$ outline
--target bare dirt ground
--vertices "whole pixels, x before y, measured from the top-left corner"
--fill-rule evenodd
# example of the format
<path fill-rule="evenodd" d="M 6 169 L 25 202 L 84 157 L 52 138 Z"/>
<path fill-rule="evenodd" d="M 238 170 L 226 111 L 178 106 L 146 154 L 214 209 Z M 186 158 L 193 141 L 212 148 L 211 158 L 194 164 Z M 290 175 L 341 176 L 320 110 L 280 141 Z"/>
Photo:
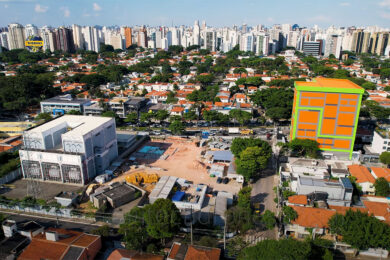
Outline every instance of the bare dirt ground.
<path fill-rule="evenodd" d="M 165 140 L 153 140 L 145 144 L 146 145 L 165 147 L 166 149 L 163 155 L 158 160 L 144 159 L 137 159 L 140 167 L 136 169 L 133 168 L 122 175 L 114 179 L 113 181 L 124 181 L 127 175 L 137 172 L 156 173 L 160 176 L 166 175 L 169 176 L 174 176 L 191 181 L 195 184 L 203 183 L 208 185 L 215 190 L 232 192 L 233 194 L 237 194 L 242 185 L 232 180 L 227 184 L 216 184 L 216 178 L 209 177 L 207 170 L 207 166 L 211 166 L 203 159 L 200 152 L 205 151 L 206 147 L 199 147 L 191 140 L 174 138 L 170 138 Z M 142 166 L 143 164 L 148 164 L 144 169 Z M 168 157 L 164 160 L 167 155 Z"/>

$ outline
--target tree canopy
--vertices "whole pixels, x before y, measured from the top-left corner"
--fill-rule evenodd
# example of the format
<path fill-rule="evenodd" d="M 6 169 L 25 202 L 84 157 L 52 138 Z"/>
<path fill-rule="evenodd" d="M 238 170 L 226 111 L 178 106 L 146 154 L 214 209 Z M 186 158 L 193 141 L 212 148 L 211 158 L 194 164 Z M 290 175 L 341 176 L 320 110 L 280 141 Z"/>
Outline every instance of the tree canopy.
<path fill-rule="evenodd" d="M 302 139 L 296 138 L 289 143 L 289 147 L 296 156 L 306 156 L 312 158 L 317 158 L 318 156 L 319 149 L 319 145 L 317 141 L 308 139 Z"/>
<path fill-rule="evenodd" d="M 309 259 L 311 252 L 311 247 L 309 243 L 296 240 L 292 239 L 282 239 L 280 240 L 265 240 L 258 243 L 254 246 L 248 247 L 243 249 L 241 253 L 237 259 L 242 260 L 246 259 L 259 260 L 277 260 L 281 259 L 296 260 L 304 260 Z"/>
<path fill-rule="evenodd" d="M 345 215 L 336 214 L 330 218 L 329 223 L 330 231 L 334 234 L 341 235 L 344 242 L 345 242 L 358 249 L 379 248 L 390 249 L 390 226 L 382 222 L 378 219 L 363 212 L 357 211 L 348 210 Z"/>
<path fill-rule="evenodd" d="M 381 177 L 377 179 L 376 179 L 374 184 L 375 190 L 375 195 L 377 196 L 388 197 L 390 194 L 390 187 L 388 182 L 385 178 Z"/>

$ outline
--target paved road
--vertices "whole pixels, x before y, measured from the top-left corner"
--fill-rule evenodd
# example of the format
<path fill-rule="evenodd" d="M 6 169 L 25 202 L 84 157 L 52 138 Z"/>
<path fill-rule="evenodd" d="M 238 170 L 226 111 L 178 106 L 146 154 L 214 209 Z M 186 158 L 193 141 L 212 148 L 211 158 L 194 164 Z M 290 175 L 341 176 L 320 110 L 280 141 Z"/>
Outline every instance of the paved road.
<path fill-rule="evenodd" d="M 275 157 L 273 157 L 270 162 L 269 168 L 272 168 L 264 171 L 262 176 L 256 183 L 252 184 L 251 201 L 254 203 L 260 203 L 260 209 L 262 214 L 266 210 L 270 210 L 276 214 L 276 204 L 274 201 L 275 197 L 275 193 L 272 188 L 277 185 L 277 181 L 278 175 L 275 174 L 277 165 Z M 276 228 L 273 230 L 269 230 L 264 232 L 264 236 L 271 239 L 277 239 L 277 230 Z"/>

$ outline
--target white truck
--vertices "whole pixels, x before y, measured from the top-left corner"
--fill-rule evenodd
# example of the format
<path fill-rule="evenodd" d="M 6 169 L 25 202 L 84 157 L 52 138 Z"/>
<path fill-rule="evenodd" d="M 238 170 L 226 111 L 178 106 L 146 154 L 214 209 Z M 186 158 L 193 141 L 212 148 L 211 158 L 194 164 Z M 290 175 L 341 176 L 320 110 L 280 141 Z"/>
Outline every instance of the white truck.
<path fill-rule="evenodd" d="M 237 127 L 233 127 L 235 128 L 228 128 L 228 133 L 231 134 L 240 134 L 240 129 Z"/>

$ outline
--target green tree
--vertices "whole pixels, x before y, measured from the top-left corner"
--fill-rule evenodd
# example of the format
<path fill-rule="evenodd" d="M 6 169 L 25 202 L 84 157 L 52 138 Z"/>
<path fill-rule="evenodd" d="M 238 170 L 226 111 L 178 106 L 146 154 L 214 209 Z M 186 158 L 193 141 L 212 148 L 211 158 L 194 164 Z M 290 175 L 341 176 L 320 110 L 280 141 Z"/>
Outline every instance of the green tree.
<path fill-rule="evenodd" d="M 377 196 L 388 197 L 390 193 L 390 187 L 388 182 L 385 178 L 381 177 L 377 179 L 376 179 L 374 184 L 375 190 L 375 195 Z"/>
<path fill-rule="evenodd" d="M 267 151 L 259 147 L 248 147 L 243 151 L 241 152 L 239 158 L 237 158 L 235 162 L 237 166 L 237 173 L 241 174 L 247 180 L 254 177 L 260 173 L 260 171 L 266 168 L 270 155 Z"/>
<path fill-rule="evenodd" d="M 176 135 L 180 135 L 184 132 L 185 128 L 185 127 L 182 121 L 178 120 L 174 120 L 169 126 L 169 130 L 174 134 Z"/>
<path fill-rule="evenodd" d="M 169 238 L 176 234 L 181 224 L 181 219 L 180 212 L 172 201 L 168 199 L 158 199 L 152 204 L 145 206 L 144 217 L 145 220 L 147 233 L 152 237 L 156 239 L 161 239 L 163 245 L 165 238 Z"/>
<path fill-rule="evenodd" d="M 289 146 L 292 151 L 292 152 L 298 156 L 307 156 L 311 158 L 316 158 L 318 157 L 319 145 L 317 141 L 308 139 L 300 139 L 296 138 L 290 142 Z"/>
<path fill-rule="evenodd" d="M 390 152 L 388 152 L 384 151 L 386 152 L 382 152 L 379 158 L 380 160 L 380 162 L 384 163 L 382 164 L 390 165 Z"/>
<path fill-rule="evenodd" d="M 82 115 L 82 113 L 80 111 L 76 110 L 71 110 L 69 111 L 65 114 L 74 115 Z"/>
<path fill-rule="evenodd" d="M 284 206 L 283 209 L 283 217 L 284 215 L 283 221 L 286 223 L 291 223 L 291 221 L 296 219 L 298 217 L 297 213 L 293 208 L 288 206 Z"/>
<path fill-rule="evenodd" d="M 46 122 L 52 119 L 52 115 L 49 113 L 43 112 L 45 113 L 42 113 L 38 114 L 35 118 L 35 120 L 44 120 Z"/>
<path fill-rule="evenodd" d="M 229 111 L 229 116 L 236 121 L 240 123 L 240 125 L 244 125 L 245 124 L 252 118 L 252 114 L 248 112 L 237 109 L 233 109 Z"/>
<path fill-rule="evenodd" d="M 228 241 L 226 247 L 227 255 L 232 258 L 234 258 L 238 256 L 242 251 L 244 248 L 248 246 L 248 243 L 240 236 L 235 236 L 235 237 L 229 240 Z"/>
<path fill-rule="evenodd" d="M 261 219 L 261 220 L 265 225 L 267 228 L 268 229 L 273 229 L 276 223 L 276 221 L 275 214 L 272 212 L 268 210 L 266 210 L 263 215 Z"/>
<path fill-rule="evenodd" d="M 161 122 L 162 121 L 166 120 L 169 116 L 169 112 L 166 110 L 160 110 L 158 111 L 157 111 L 155 115 L 154 114 L 155 119 Z"/>
<path fill-rule="evenodd" d="M 103 237 L 108 237 L 110 234 L 110 227 L 108 225 L 105 225 L 101 226 L 91 231 L 92 234 L 99 235 Z"/>
<path fill-rule="evenodd" d="M 148 240 L 149 238 L 146 230 L 144 220 L 143 222 L 144 209 L 136 207 L 129 212 L 125 214 L 124 219 L 125 219 L 124 223 L 120 225 L 118 232 L 123 235 L 122 240 L 125 244 L 126 249 L 141 250 Z"/>
<path fill-rule="evenodd" d="M 300 260 L 304 260 L 309 259 L 311 252 L 311 247 L 309 243 L 296 240 L 292 239 L 283 239 L 279 240 L 264 240 L 251 247 L 248 247 L 242 250 L 241 253 L 237 259 L 242 260 L 246 259 L 261 260 L 276 260 L 283 259 Z"/>
<path fill-rule="evenodd" d="M 208 236 L 202 236 L 201 239 L 200 239 L 198 244 L 201 246 L 210 247 L 217 247 L 218 243 L 218 242 L 215 238 Z"/>
<path fill-rule="evenodd" d="M 271 146 L 265 141 L 262 140 L 258 138 L 234 138 L 230 149 L 232 153 L 233 153 L 235 157 L 239 157 L 240 153 L 248 147 L 260 147 L 264 150 L 271 156 L 272 152 Z"/>
<path fill-rule="evenodd" d="M 134 124 L 138 122 L 138 113 L 136 112 L 132 112 L 128 114 L 124 120 L 125 122 L 129 123 Z"/>
<path fill-rule="evenodd" d="M 389 251 L 390 247 L 390 226 L 376 218 L 360 211 L 356 211 L 348 210 L 345 215 L 337 214 L 331 217 L 328 223 L 332 234 L 341 235 L 344 242 L 349 243 L 352 247 L 363 250 L 370 248 L 383 248 Z"/>
<path fill-rule="evenodd" d="M 241 189 L 238 194 L 238 202 L 237 206 L 243 209 L 251 211 L 250 202 L 252 188 L 248 186 L 241 188 Z"/>
<path fill-rule="evenodd" d="M 189 121 L 196 120 L 198 116 L 196 114 L 194 110 L 189 110 L 188 112 L 184 113 L 183 117 L 184 117 L 185 120 Z"/>

